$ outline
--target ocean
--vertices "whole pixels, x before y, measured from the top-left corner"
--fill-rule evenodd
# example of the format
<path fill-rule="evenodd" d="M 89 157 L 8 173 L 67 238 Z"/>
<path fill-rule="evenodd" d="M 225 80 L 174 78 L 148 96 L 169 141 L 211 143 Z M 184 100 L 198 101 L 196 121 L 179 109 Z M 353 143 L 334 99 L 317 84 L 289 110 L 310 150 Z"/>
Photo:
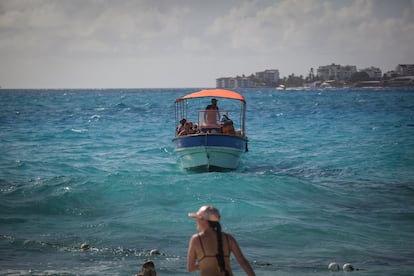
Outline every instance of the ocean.
<path fill-rule="evenodd" d="M 247 134 L 249 138 L 249 151 L 243 155 L 240 167 L 232 172 L 197 173 L 181 170 L 171 139 L 174 134 L 174 99 L 199 89 L 0 90 L 0 275 L 135 275 L 144 261 L 150 259 L 154 261 L 159 275 L 198 275 L 186 273 L 186 256 L 189 239 L 196 231 L 195 222 L 186 215 L 207 204 L 216 206 L 221 211 L 223 231 L 233 234 L 257 275 L 342 275 L 343 271 L 333 272 L 328 270 L 328 263 L 351 263 L 355 269 L 351 275 L 414 275 L 414 89 L 375 89 L 306 90 L 239 89 L 247 101 Z M 235 275 L 245 275 L 233 258 L 232 265 Z M 89 251 L 79 248 L 84 243 L 91 245 Z"/>

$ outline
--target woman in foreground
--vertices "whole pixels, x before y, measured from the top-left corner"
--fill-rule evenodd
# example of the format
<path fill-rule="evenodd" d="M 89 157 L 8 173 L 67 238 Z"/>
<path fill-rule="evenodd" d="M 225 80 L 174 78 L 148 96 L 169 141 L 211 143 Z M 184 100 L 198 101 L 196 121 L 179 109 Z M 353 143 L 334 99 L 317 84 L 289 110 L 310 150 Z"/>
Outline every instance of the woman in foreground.
<path fill-rule="evenodd" d="M 220 217 L 219 211 L 214 206 L 202 206 L 197 213 L 188 213 L 189 216 L 196 219 L 197 229 L 200 233 L 193 235 L 190 241 L 187 258 L 187 268 L 190 273 L 200 269 L 200 276 L 231 276 L 233 275 L 230 264 L 230 253 L 233 253 L 240 265 L 249 276 L 254 276 L 255 274 L 252 268 L 247 260 L 244 256 L 236 240 L 228 233 L 221 232 Z"/>

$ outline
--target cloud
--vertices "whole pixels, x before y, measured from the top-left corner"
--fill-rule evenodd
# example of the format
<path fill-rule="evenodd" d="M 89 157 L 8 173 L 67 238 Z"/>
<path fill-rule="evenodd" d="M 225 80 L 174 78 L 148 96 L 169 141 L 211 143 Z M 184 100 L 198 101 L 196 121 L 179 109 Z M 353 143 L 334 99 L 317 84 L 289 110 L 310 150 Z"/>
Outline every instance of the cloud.
<path fill-rule="evenodd" d="M 410 32 L 413 25 L 402 17 L 380 19 L 375 13 L 374 5 L 376 1 L 347 1 L 351 5 L 344 6 L 338 1 L 304 0 L 287 0 L 283 1 L 276 1 L 264 7 L 259 7 L 260 1 L 248 2 L 231 10 L 225 15 L 216 19 L 209 28 L 210 34 L 227 38 L 233 49 L 247 49 L 254 50 L 259 53 L 291 48 L 306 49 L 310 47 L 316 49 L 331 49 L 335 51 L 339 48 L 343 49 L 343 45 L 350 45 L 363 46 L 370 39 L 381 40 L 383 34 L 397 36 L 395 28 L 390 23 L 399 23 L 397 27 L 404 31 Z M 412 14 L 412 8 L 404 11 L 406 16 Z M 405 37 L 405 33 L 400 35 Z"/>
<path fill-rule="evenodd" d="M 394 66 L 404 59 L 414 61 L 414 52 L 406 45 L 414 45 L 413 18 L 413 2 L 403 1 L 390 2 L 365 0 L 345 1 L 294 0 L 268 2 L 265 6 L 262 1 L 250 1 L 238 7 L 233 8 L 226 14 L 215 19 L 209 29 L 209 34 L 223 38 L 232 46 L 230 50 L 240 53 L 244 52 L 254 56 L 261 56 L 266 55 L 274 58 L 275 63 L 287 56 L 293 61 L 297 59 L 312 61 L 316 64 L 328 64 L 332 62 L 355 63 L 362 61 L 369 65 L 385 65 L 379 61 L 389 56 L 395 57 Z M 394 7 L 391 16 L 387 11 L 390 7 L 395 5 L 400 6 L 399 9 Z M 398 49 L 399 55 L 393 52 Z"/>
<path fill-rule="evenodd" d="M 0 5 L 0 57 L 3 65 L 0 69 L 1 81 L 16 86 L 23 83 L 27 86 L 54 84 L 69 85 L 74 82 L 92 85 L 92 79 L 100 87 L 107 85 L 159 86 L 161 74 L 163 85 L 178 86 L 186 83 L 197 86 L 214 85 L 216 77 L 249 74 L 259 70 L 275 68 L 280 70 L 282 76 L 293 73 L 306 74 L 310 68 L 332 63 L 351 64 L 359 67 L 380 66 L 384 71 L 392 69 L 399 63 L 414 63 L 414 53 L 411 48 L 414 43 L 414 1 L 406 0 L 389 1 L 385 0 L 237 0 L 221 1 L 173 0 L 169 1 L 153 0 L 116 1 L 104 0 L 47 0 L 37 1 L 15 0 L 1 0 Z M 147 76 L 137 82 L 134 75 Z M 24 78 L 18 78 L 24 66 Z M 86 82 L 84 75 L 91 76 Z"/>
<path fill-rule="evenodd" d="M 2 51 L 9 51 L 17 55 L 25 55 L 29 50 L 30 54 L 41 55 L 74 55 L 93 56 L 101 54 L 110 55 L 144 55 L 155 48 L 159 50 L 165 49 L 161 43 L 170 37 L 178 35 L 183 23 L 179 18 L 187 12 L 186 8 L 181 9 L 176 7 L 169 9 L 149 5 L 151 1 L 19 1 L 7 1 L 2 4 L 2 14 L 0 18 L 0 32 L 7 37 L 6 41 L 0 45 Z"/>

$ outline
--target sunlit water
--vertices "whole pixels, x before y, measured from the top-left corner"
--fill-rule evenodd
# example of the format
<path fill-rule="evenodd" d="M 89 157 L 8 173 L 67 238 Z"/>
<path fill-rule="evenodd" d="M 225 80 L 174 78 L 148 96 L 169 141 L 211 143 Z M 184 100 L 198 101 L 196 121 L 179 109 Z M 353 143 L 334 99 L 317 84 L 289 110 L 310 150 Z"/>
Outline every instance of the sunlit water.
<path fill-rule="evenodd" d="M 197 90 L 191 89 L 132 90 L 0 90 L 0 275 L 135 275 L 145 259 L 154 259 L 159 275 L 186 275 L 186 253 L 190 236 L 196 232 L 194 221 L 186 215 L 205 204 L 213 204 L 221 211 L 223 228 L 234 235 L 258 275 L 331 275 L 327 268 L 330 262 L 354 264 L 356 275 L 414 275 L 414 90 L 361 89 L 353 90 L 277 91 L 273 89 L 257 89 L 239 90 L 247 100 L 247 134 L 249 138 L 249 152 L 243 155 L 241 167 L 236 171 L 224 173 L 194 173 L 181 170 L 171 140 L 175 128 L 173 103 L 176 98 Z M 233 269 L 236 275 L 244 274 L 233 259 Z M 86 241 L 92 248 L 84 252 L 79 246 Z M 161 255 L 150 255 L 151 249 L 158 249 Z"/>

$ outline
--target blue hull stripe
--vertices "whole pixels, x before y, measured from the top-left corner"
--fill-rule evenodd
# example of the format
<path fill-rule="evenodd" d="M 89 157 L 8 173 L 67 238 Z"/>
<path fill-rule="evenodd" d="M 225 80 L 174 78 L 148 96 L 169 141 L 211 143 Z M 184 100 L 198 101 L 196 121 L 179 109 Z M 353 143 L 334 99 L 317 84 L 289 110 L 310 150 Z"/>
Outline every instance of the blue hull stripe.
<path fill-rule="evenodd" d="M 244 151 L 246 146 L 247 139 L 241 137 L 235 136 L 226 135 L 218 134 L 203 134 L 201 135 L 192 135 L 177 137 L 173 139 L 176 145 L 176 149 L 179 149 L 195 147 L 225 147 L 238 149 Z"/>

